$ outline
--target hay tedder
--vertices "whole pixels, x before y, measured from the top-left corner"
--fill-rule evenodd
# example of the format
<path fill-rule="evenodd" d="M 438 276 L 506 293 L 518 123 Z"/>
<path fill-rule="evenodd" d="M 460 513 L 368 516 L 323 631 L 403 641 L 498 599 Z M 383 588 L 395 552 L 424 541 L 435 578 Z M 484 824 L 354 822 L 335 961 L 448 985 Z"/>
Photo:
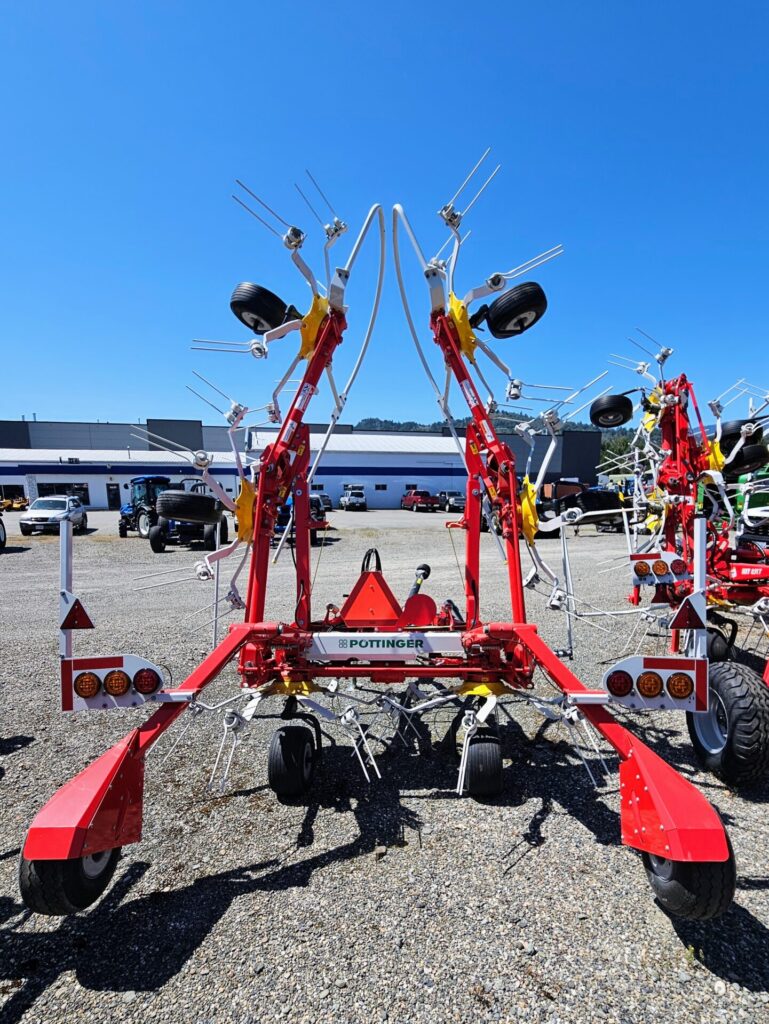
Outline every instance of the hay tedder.
<path fill-rule="evenodd" d="M 587 736 L 597 754 L 596 734 L 614 750 L 619 760 L 621 842 L 640 852 L 653 889 L 666 910 L 690 918 L 714 917 L 729 907 L 735 888 L 735 863 L 727 833 L 717 812 L 696 788 L 615 719 L 608 707 L 615 699 L 604 679 L 586 686 L 540 636 L 526 615 L 525 582 L 542 573 L 552 582 L 554 603 L 559 601 L 558 581 L 536 551 L 536 496 L 545 472 L 519 486 L 513 452 L 499 437 L 490 416 L 497 406 L 478 362 L 481 354 L 506 375 L 506 397 L 515 402 L 523 385 L 477 332 L 483 324 L 495 340 L 515 337 L 534 325 L 547 308 L 543 290 L 532 281 L 509 289 L 510 280 L 545 262 L 560 250 L 552 250 L 507 273 L 495 273 L 460 298 L 453 291 L 463 213 L 454 206 L 461 191 L 439 213 L 449 233 L 450 257 L 426 260 L 402 207 L 393 210 L 393 244 L 399 284 L 412 337 L 467 468 L 466 507 L 461 520 L 447 525 L 464 535 L 464 599 L 436 601 L 424 591 L 430 567 L 419 565 L 411 592 L 402 604 L 387 583 L 378 552 L 369 551 L 347 597 L 317 613 L 312 604 L 309 503 L 310 485 L 326 442 L 311 461 L 306 411 L 325 373 L 334 402 L 327 439 L 341 413 L 371 337 L 381 292 L 385 247 L 384 211 L 373 206 L 345 265 L 330 273 L 329 251 L 347 227 L 335 214 L 325 231 L 326 284 L 320 285 L 300 254 L 305 234 L 285 221 L 282 239 L 313 296 L 305 316 L 259 285 L 241 284 L 232 297 L 233 312 L 257 335 L 241 351 L 263 360 L 281 338 L 298 331 L 301 345 L 266 409 L 278 432 L 252 468 L 240 465 L 237 540 L 206 557 L 196 574 L 205 579 L 241 545 L 244 551 L 226 597 L 231 609 L 244 608 L 244 615 L 179 687 L 166 688 L 160 668 L 132 655 L 77 658 L 72 649 L 72 630 L 90 623 L 73 590 L 68 532 L 62 534 L 61 700 L 65 712 L 158 705 L 150 716 L 64 786 L 47 803 L 32 822 L 22 852 L 20 876 L 23 899 L 37 913 L 66 914 L 86 908 L 106 890 L 122 848 L 141 839 L 145 759 L 159 738 L 185 714 L 192 722 L 206 712 L 222 715 L 222 736 L 211 778 L 223 786 L 242 732 L 269 706 L 280 708 L 281 725 L 273 735 L 268 756 L 268 782 L 280 800 L 299 800 L 307 793 L 322 754 L 323 732 L 335 728 L 348 738 L 366 780 L 379 775 L 374 722 L 392 727 L 392 741 L 424 736 L 428 716 L 442 710 L 452 713 L 454 751 L 461 731 L 456 793 L 486 798 L 498 795 L 502 784 L 500 717 L 523 704 L 564 725 L 572 737 Z M 379 228 L 379 275 L 368 329 L 346 388 L 337 390 L 331 366 L 346 329 L 345 289 L 362 243 L 374 223 Z M 292 499 L 296 588 L 295 610 L 290 621 L 265 621 L 272 539 L 279 508 Z M 654 667 L 664 685 L 660 703 L 701 713 L 708 705 L 704 629 L 694 630 L 691 650 Z M 447 377 L 442 387 L 435 380 L 409 308 L 398 243 L 399 228 L 409 237 L 429 294 L 429 328 Z M 486 539 L 499 547 L 506 565 L 510 612 L 495 622 L 484 617 L 481 599 L 481 518 L 494 515 L 502 530 Z M 233 696 L 213 706 L 202 703 L 204 689 L 235 661 L 241 682 Z M 585 390 L 578 389 L 520 428 L 525 440 L 538 428 L 555 443 L 560 408 Z M 463 439 L 455 428 L 448 403 L 455 384 L 471 418 Z M 284 416 L 279 409 L 279 393 L 303 361 L 303 374 Z M 234 401 L 226 417 L 235 430 L 248 410 Z M 238 573 L 247 565 L 248 578 L 245 602 L 237 590 Z M 525 578 L 520 553 L 528 548 L 534 566 Z M 191 453 L 193 463 L 206 474 L 206 453 Z M 495 299 L 471 312 L 470 306 L 495 295 Z"/>

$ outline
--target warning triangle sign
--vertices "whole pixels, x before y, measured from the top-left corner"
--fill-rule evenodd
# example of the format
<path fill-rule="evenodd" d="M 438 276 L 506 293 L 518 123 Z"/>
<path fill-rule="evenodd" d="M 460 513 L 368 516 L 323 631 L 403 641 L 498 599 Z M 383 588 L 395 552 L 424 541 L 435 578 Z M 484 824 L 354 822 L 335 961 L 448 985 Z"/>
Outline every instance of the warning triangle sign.
<path fill-rule="evenodd" d="M 401 615 L 401 608 L 380 571 L 363 571 L 340 612 L 341 617 L 347 627 L 358 628 L 385 626 L 395 626 Z"/>
<path fill-rule="evenodd" d="M 670 628 L 678 630 L 693 629 L 704 629 L 705 625 L 700 616 L 693 606 L 688 597 L 680 606 L 670 623 Z"/>
<path fill-rule="evenodd" d="M 81 602 L 78 598 L 74 598 L 73 602 L 61 624 L 60 629 L 86 629 L 95 628 L 91 619 Z"/>

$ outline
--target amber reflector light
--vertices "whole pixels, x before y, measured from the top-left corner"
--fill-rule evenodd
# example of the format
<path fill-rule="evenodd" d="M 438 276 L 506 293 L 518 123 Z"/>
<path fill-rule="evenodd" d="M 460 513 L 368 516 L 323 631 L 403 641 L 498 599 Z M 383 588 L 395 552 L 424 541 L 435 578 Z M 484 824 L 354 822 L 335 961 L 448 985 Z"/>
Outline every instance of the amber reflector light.
<path fill-rule="evenodd" d="M 645 561 L 640 561 L 635 564 L 635 569 L 637 576 L 642 577 L 650 575 L 651 571 L 649 563 Z"/>
<path fill-rule="evenodd" d="M 124 696 L 130 688 L 131 682 L 130 678 L 127 673 L 121 670 L 112 670 L 105 675 L 104 684 L 104 688 L 107 694 L 114 697 Z"/>
<path fill-rule="evenodd" d="M 643 697 L 648 699 L 657 697 L 662 693 L 663 683 L 661 676 L 657 673 L 652 671 L 642 672 L 636 683 L 637 690 Z"/>
<path fill-rule="evenodd" d="M 655 576 L 660 577 L 667 575 L 670 571 L 667 563 L 661 559 L 657 559 L 653 564 L 652 568 Z"/>
<path fill-rule="evenodd" d="M 607 687 L 610 693 L 616 697 L 626 697 L 631 693 L 633 686 L 633 681 L 630 674 L 621 670 L 611 672 L 607 679 Z"/>
<path fill-rule="evenodd" d="M 133 680 L 134 687 L 137 692 L 144 695 L 150 694 L 157 690 L 161 682 L 159 674 L 152 669 L 147 668 L 143 668 L 136 673 Z"/>
<path fill-rule="evenodd" d="M 667 681 L 667 689 L 672 698 L 683 700 L 688 698 L 692 695 L 694 687 L 693 680 L 688 674 L 681 672 L 676 672 L 671 675 Z"/>
<path fill-rule="evenodd" d="M 101 686 L 101 682 L 98 676 L 92 672 L 82 672 L 74 679 L 74 689 L 76 694 L 83 699 L 88 699 L 94 697 L 99 691 Z"/>
<path fill-rule="evenodd" d="M 684 575 L 687 571 L 687 566 L 685 561 L 681 559 L 674 559 L 671 563 L 670 569 L 674 575 Z"/>

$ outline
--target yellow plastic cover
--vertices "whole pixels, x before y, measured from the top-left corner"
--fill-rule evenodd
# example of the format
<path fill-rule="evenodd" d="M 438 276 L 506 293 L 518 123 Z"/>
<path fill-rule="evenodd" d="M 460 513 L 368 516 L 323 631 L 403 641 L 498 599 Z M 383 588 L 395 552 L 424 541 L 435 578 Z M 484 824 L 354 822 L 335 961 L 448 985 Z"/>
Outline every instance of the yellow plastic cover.
<path fill-rule="evenodd" d="M 251 543 L 253 538 L 254 520 L 255 488 L 250 481 L 242 479 L 240 485 L 240 490 L 234 503 L 236 508 L 236 515 L 238 527 L 237 531 L 239 540 L 245 543 Z"/>
<path fill-rule="evenodd" d="M 313 298 L 312 304 L 310 309 L 303 319 L 300 331 L 302 341 L 299 354 L 301 358 L 309 359 L 314 351 L 320 326 L 328 313 L 329 307 L 328 298 L 315 294 Z"/>
<path fill-rule="evenodd" d="M 521 524 L 524 535 L 529 544 L 534 544 L 539 522 L 539 518 L 536 507 L 536 491 L 528 476 L 524 476 L 519 494 L 521 510 Z"/>
<path fill-rule="evenodd" d="M 452 291 L 449 295 L 449 314 L 457 330 L 459 338 L 461 351 L 469 360 L 474 361 L 474 353 L 478 342 L 470 324 L 468 311 L 466 306 Z"/>

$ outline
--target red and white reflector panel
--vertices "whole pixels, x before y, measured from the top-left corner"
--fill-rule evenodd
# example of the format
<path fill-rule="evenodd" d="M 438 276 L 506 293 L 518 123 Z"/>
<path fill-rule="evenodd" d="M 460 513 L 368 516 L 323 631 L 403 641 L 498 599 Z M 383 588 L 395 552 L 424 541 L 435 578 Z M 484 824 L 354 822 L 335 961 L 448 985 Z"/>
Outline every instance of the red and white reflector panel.
<path fill-rule="evenodd" d="M 63 712 L 137 707 L 152 699 L 154 695 L 163 685 L 163 674 L 159 668 L 146 660 L 134 655 L 118 655 L 101 657 L 61 658 L 61 703 Z"/>
<path fill-rule="evenodd" d="M 77 629 L 90 629 L 95 628 L 94 624 L 79 598 L 73 597 L 70 602 L 61 622 L 60 629 L 64 630 Z"/>
<path fill-rule="evenodd" d="M 613 702 L 633 710 L 657 710 L 706 711 L 708 707 L 708 660 L 703 658 L 631 656 L 615 664 L 605 673 L 602 681 Z"/>
<path fill-rule="evenodd" d="M 631 567 L 633 571 L 633 586 L 671 584 L 691 580 L 692 576 L 686 563 L 676 552 L 652 552 L 644 554 L 634 553 L 629 556 Z"/>
<path fill-rule="evenodd" d="M 706 625 L 697 611 L 689 598 L 687 597 L 676 612 L 670 623 L 670 628 L 678 630 L 699 629 L 705 629 Z"/>

